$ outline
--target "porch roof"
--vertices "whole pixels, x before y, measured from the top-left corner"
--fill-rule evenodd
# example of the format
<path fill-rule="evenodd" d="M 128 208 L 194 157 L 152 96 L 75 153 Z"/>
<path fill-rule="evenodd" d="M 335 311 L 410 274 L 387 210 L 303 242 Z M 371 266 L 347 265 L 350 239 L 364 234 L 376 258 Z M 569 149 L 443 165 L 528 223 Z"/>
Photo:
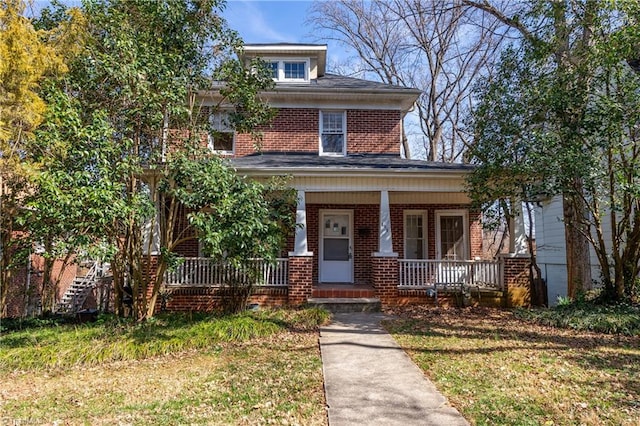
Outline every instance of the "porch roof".
<path fill-rule="evenodd" d="M 233 166 L 242 171 L 267 171 L 276 173 L 293 172 L 331 172 L 350 173 L 373 172 L 377 174 L 392 173 L 444 174 L 463 175 L 473 170 L 475 166 L 466 164 L 433 162 L 402 158 L 397 155 L 389 154 L 354 154 L 343 157 L 339 156 L 321 156 L 316 153 L 290 152 L 263 152 L 242 157 L 238 157 L 231 160 Z"/>

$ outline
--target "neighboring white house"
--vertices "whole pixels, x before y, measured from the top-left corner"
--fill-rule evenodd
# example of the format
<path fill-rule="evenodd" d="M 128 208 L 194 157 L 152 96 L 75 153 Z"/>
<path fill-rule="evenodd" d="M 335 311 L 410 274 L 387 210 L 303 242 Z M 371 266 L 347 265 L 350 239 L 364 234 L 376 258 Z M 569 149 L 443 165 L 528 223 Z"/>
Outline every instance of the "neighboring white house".
<path fill-rule="evenodd" d="M 542 277 L 547 283 L 548 300 L 550 305 L 556 305 L 559 297 L 566 297 L 568 293 L 565 229 L 563 218 L 562 196 L 556 196 L 541 203 L 535 210 L 535 227 L 537 262 L 541 269 Z M 590 246 L 590 256 L 591 274 L 594 286 L 601 282 L 601 271 L 594 249 Z M 607 215 L 603 219 L 603 227 L 605 235 L 605 242 L 610 241 L 610 221 Z"/>

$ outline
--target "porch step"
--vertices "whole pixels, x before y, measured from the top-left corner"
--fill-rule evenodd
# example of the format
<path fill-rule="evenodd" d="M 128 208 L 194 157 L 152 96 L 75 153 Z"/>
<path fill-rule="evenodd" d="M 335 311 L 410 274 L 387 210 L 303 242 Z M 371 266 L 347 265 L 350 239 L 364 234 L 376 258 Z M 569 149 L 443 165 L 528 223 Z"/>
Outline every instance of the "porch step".
<path fill-rule="evenodd" d="M 377 312 L 381 310 L 381 303 L 379 298 L 367 298 L 363 297 L 351 298 L 321 298 L 313 297 L 308 299 L 308 305 L 321 307 L 333 313 L 365 312 Z"/>
<path fill-rule="evenodd" d="M 322 299 L 333 298 L 375 298 L 375 290 L 369 286 L 319 286 L 312 289 L 312 298 L 318 298 Z"/>

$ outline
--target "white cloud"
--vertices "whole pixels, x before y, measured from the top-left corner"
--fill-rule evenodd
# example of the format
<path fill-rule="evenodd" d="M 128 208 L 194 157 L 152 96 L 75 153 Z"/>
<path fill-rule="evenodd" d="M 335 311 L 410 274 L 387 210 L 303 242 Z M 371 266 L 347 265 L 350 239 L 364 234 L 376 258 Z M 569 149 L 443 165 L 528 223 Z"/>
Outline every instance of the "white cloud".
<path fill-rule="evenodd" d="M 228 2 L 224 15 L 227 20 L 230 27 L 239 32 L 245 42 L 252 43 L 261 42 L 292 42 L 297 41 L 295 37 L 278 30 L 278 25 L 270 21 L 265 12 L 269 6 L 267 2 L 240 0 Z M 278 7 L 281 9 L 282 5 Z"/>

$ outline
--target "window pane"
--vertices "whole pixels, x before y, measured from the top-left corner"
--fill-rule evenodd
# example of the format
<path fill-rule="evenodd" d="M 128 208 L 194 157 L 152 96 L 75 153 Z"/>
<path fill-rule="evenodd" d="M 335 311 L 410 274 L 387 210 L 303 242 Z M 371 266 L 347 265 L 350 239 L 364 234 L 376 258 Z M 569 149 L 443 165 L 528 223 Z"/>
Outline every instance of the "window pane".
<path fill-rule="evenodd" d="M 277 79 L 279 78 L 278 73 L 278 62 L 270 62 L 267 67 L 271 69 L 272 77 L 272 78 Z"/>
<path fill-rule="evenodd" d="M 305 66 L 306 68 L 306 62 L 284 62 L 284 74 L 285 79 L 306 79 Z"/>
<path fill-rule="evenodd" d="M 214 151 L 223 151 L 232 152 L 233 148 L 234 134 L 229 132 L 213 132 L 210 138 L 212 143 L 212 147 Z"/>
<path fill-rule="evenodd" d="M 220 131 L 232 131 L 233 129 L 231 124 L 230 115 L 230 111 L 219 111 L 212 113 L 209 117 L 209 122 L 213 130 Z"/>
<path fill-rule="evenodd" d="M 425 259 L 425 241 L 423 235 L 423 214 L 407 214 L 405 221 L 405 258 L 410 259 Z"/>
<path fill-rule="evenodd" d="M 323 112 L 322 117 L 323 117 L 323 121 L 322 125 L 323 129 L 323 133 L 343 133 L 343 118 L 344 116 L 342 112 Z"/>
<path fill-rule="evenodd" d="M 465 259 L 464 240 L 463 220 L 462 216 L 441 216 L 440 219 L 441 254 L 443 259 Z"/>
<path fill-rule="evenodd" d="M 322 142 L 323 152 L 328 153 L 343 153 L 344 136 L 341 134 L 322 134 Z"/>
<path fill-rule="evenodd" d="M 349 261 L 349 239 L 342 239 L 324 238 L 324 261 Z"/>

